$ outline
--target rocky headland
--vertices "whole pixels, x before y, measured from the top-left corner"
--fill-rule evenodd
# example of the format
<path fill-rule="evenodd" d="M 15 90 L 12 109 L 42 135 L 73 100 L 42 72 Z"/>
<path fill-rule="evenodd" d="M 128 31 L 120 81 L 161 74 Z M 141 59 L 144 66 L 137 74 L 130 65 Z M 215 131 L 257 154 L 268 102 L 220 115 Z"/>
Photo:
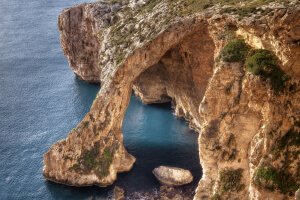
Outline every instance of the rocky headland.
<path fill-rule="evenodd" d="M 129 103 L 132 89 L 143 102 L 150 103 L 171 102 L 176 114 L 183 117 L 190 122 L 190 126 L 199 132 L 199 153 L 203 176 L 195 193 L 194 199 L 295 199 L 295 193 L 300 186 L 300 8 L 299 1 L 230 1 L 155 0 L 132 0 L 120 1 L 116 0 L 82 4 L 64 10 L 59 17 L 58 22 L 64 54 L 68 57 L 71 68 L 78 77 L 88 82 L 101 82 L 101 88 L 89 112 L 76 128 L 70 131 L 67 138 L 54 144 L 44 156 L 43 176 L 48 180 L 72 186 L 84 186 L 97 185 L 103 187 L 110 185 L 116 180 L 118 173 L 130 170 L 136 159 L 127 152 L 123 145 L 123 135 L 121 131 L 124 114 Z"/>

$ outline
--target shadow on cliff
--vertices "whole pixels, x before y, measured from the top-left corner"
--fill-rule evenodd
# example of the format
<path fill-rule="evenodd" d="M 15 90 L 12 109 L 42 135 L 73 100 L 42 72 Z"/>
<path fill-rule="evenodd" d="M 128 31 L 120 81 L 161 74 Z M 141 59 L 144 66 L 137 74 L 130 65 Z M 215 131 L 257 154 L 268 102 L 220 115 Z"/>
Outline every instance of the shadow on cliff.
<path fill-rule="evenodd" d="M 172 109 L 171 104 L 171 102 L 168 102 L 164 103 L 158 103 L 148 104 L 147 106 L 157 109 L 166 110 L 171 110 Z"/>

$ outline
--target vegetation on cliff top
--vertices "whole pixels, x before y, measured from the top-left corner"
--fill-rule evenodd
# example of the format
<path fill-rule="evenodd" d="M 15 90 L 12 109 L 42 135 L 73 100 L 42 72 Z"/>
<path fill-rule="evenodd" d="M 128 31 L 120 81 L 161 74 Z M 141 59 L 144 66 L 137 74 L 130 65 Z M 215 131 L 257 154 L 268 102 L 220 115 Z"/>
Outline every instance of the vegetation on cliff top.
<path fill-rule="evenodd" d="M 96 142 L 91 150 L 84 150 L 80 157 L 77 159 L 77 163 L 70 167 L 70 170 L 74 170 L 77 172 L 84 174 L 88 174 L 93 170 L 98 177 L 101 178 L 105 177 L 110 174 L 109 173 L 109 169 L 112 162 L 115 151 L 118 149 L 118 145 L 114 144 L 105 148 L 102 154 L 100 154 L 100 142 Z"/>
<path fill-rule="evenodd" d="M 226 62 L 239 62 L 243 60 L 247 55 L 248 53 L 249 47 L 245 42 L 243 39 L 238 39 L 228 43 L 224 48 L 221 54 L 222 60 Z"/>
<path fill-rule="evenodd" d="M 221 13 L 225 12 L 230 13 L 232 12 L 239 15 L 243 17 L 247 15 L 256 11 L 258 7 L 264 5 L 274 2 L 282 3 L 287 6 L 288 6 L 291 1 L 289 0 L 260 0 L 262 1 L 248 0 L 241 1 L 239 0 L 200 0 L 202 1 L 196 0 L 167 0 L 166 2 L 172 6 L 180 4 L 177 14 L 180 15 L 188 15 L 201 12 L 206 10 L 212 7 L 217 5 L 224 6 L 230 6 L 230 8 L 225 8 L 220 11 Z M 151 12 L 153 8 L 164 0 L 145 0 L 144 8 Z M 113 4 L 117 3 L 128 4 L 130 0 L 109 0 L 110 3 Z"/>
<path fill-rule="evenodd" d="M 272 88 L 277 95 L 279 92 L 283 92 L 285 82 L 289 80 L 290 79 L 289 75 L 285 74 L 283 70 L 282 71 L 278 64 L 275 54 L 267 50 L 259 49 L 255 49 L 257 50 L 251 50 L 248 55 L 248 57 L 245 63 L 247 70 L 251 72 L 255 75 L 257 75 L 261 77 L 264 81 L 269 80 Z"/>
<path fill-rule="evenodd" d="M 276 2 L 289 5 L 290 1 L 276 0 L 265 0 L 261 1 L 247 0 L 241 2 L 240 0 L 188 0 L 148 0 L 132 2 L 128 0 L 109 0 L 107 1 L 101 1 L 102 4 L 118 5 L 116 9 L 112 12 L 112 20 L 108 24 L 106 28 L 109 28 L 109 33 L 110 37 L 108 46 L 113 46 L 114 48 L 108 51 L 104 49 L 100 51 L 100 55 L 99 66 L 105 66 L 107 62 L 112 62 L 115 67 L 117 68 L 125 61 L 126 57 L 136 49 L 147 43 L 152 41 L 172 24 L 179 22 L 184 19 L 184 17 L 210 10 L 216 13 L 225 13 L 225 12 L 238 15 L 241 18 L 252 15 L 254 13 L 259 13 L 260 16 L 267 14 L 274 10 L 270 9 L 265 10 L 260 8 L 260 6 Z M 103 41 L 103 38 L 99 40 Z"/>
<path fill-rule="evenodd" d="M 253 74 L 261 77 L 262 81 L 270 81 L 271 87 L 276 95 L 283 92 L 285 87 L 285 83 L 290 79 L 289 75 L 285 74 L 278 64 L 279 62 L 274 53 L 270 51 L 262 49 L 252 49 L 247 45 L 243 39 L 235 39 L 235 40 L 228 42 L 222 51 L 220 57 L 223 61 L 228 62 L 245 62 L 245 68 Z"/>

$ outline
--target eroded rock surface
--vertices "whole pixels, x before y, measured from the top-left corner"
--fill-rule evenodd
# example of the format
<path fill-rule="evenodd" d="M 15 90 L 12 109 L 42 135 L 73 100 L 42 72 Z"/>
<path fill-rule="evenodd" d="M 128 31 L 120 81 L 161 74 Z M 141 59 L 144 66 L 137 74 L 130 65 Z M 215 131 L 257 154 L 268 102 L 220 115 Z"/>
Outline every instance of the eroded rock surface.
<path fill-rule="evenodd" d="M 164 185 L 173 186 L 180 186 L 185 185 L 193 181 L 193 177 L 190 171 L 188 170 L 183 169 L 175 167 L 160 166 L 160 167 L 154 169 L 152 172 L 154 175 L 159 181 L 161 183 Z"/>
<path fill-rule="evenodd" d="M 118 172 L 128 171 L 132 168 L 135 158 L 127 152 L 123 145 L 123 136 L 121 129 L 124 115 L 130 99 L 132 88 L 145 103 L 154 103 L 171 101 L 177 115 L 185 117 L 193 128 L 199 131 L 199 148 L 200 160 L 203 170 L 203 176 L 196 191 L 195 199 L 295 199 L 295 192 L 299 186 L 299 165 L 300 87 L 299 83 L 300 73 L 300 47 L 299 43 L 300 7 L 294 4 L 288 8 L 282 4 L 275 3 L 268 7 L 261 7 L 261 11 L 241 19 L 233 13 L 225 14 L 218 14 L 219 7 L 212 7 L 207 13 L 196 13 L 190 16 L 178 16 L 174 14 L 178 7 L 168 5 L 168 1 L 160 1 L 153 10 L 139 13 L 146 1 L 118 3 L 99 2 L 80 5 L 64 10 L 59 19 L 63 49 L 72 69 L 81 79 L 91 82 L 100 81 L 102 86 L 89 112 L 78 126 L 70 132 L 67 138 L 54 144 L 44 156 L 44 167 L 43 174 L 46 179 L 63 184 L 78 186 L 93 185 L 105 186 L 114 183 Z M 281 62 L 280 67 L 292 77 L 286 84 L 284 92 L 276 96 L 268 82 L 246 71 L 242 63 L 231 63 L 219 62 L 218 55 L 228 41 L 228 37 L 231 33 L 244 39 L 252 48 L 261 48 L 273 51 Z M 271 10 L 268 14 L 262 15 L 263 8 Z M 283 180 L 287 187 L 278 183 L 278 179 Z M 82 60 L 80 54 L 87 58 Z M 131 10 L 135 15 L 130 15 Z"/>

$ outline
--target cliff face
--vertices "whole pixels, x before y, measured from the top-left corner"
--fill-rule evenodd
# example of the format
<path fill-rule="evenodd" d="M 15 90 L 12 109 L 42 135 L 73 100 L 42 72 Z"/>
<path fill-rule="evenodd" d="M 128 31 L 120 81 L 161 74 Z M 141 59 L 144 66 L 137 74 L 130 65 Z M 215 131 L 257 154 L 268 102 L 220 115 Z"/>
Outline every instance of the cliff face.
<path fill-rule="evenodd" d="M 199 108 L 200 115 L 205 119 L 204 128 L 201 130 L 199 140 L 201 164 L 204 170 L 205 175 L 199 184 L 197 191 L 196 199 L 200 199 L 213 194 L 222 194 L 222 197 L 245 199 L 284 199 L 283 192 L 287 197 L 290 193 L 292 199 L 295 190 L 299 188 L 299 160 L 298 156 L 299 148 L 299 93 L 293 91 L 279 97 L 274 95 L 272 90 L 262 80 L 243 70 L 241 64 L 237 63 L 230 64 L 220 63 L 217 66 L 209 87 Z M 277 179 L 283 182 L 279 184 L 275 183 Z M 233 175 L 238 173 L 238 178 Z M 277 189 L 280 192 L 273 192 Z"/>
<path fill-rule="evenodd" d="M 292 199 L 299 186 L 299 154 L 300 98 L 299 94 L 300 62 L 299 32 L 300 22 L 300 9 L 292 3 L 288 9 L 278 3 L 259 8 L 268 10 L 269 14 L 262 16 L 261 12 L 246 17 L 242 20 L 235 14 L 217 14 L 222 8 L 213 6 L 208 12 L 186 16 L 174 16 L 171 21 L 165 15 L 173 16 L 177 4 L 170 8 L 167 3 L 163 1 L 157 4 L 151 12 L 135 11 L 145 7 L 147 2 L 139 1 L 135 3 L 130 1 L 128 4 L 103 2 L 80 5 L 64 10 L 59 19 L 63 49 L 72 69 L 81 79 L 91 82 L 101 81 L 102 87 L 89 112 L 78 126 L 70 132 L 67 138 L 54 144 L 44 156 L 44 167 L 43 174 L 46 179 L 56 182 L 74 186 L 94 185 L 105 186 L 113 183 L 118 172 L 129 171 L 136 159 L 124 149 L 121 128 L 124 115 L 129 102 L 132 88 L 145 103 L 154 103 L 171 101 L 177 115 L 185 117 L 193 128 L 199 131 L 199 149 L 200 161 L 203 168 L 203 175 L 196 192 L 195 199 L 235 199 Z M 233 35 L 242 38 L 252 47 L 272 50 L 281 62 L 281 68 L 292 77 L 286 84 L 283 93 L 275 94 L 269 81 L 253 74 L 245 69 L 242 62 L 228 63 L 219 60 L 218 55 Z M 291 183 L 283 186 L 280 181 Z"/>
<path fill-rule="evenodd" d="M 98 34 L 97 36 L 98 29 L 101 29 L 101 24 L 96 20 L 104 18 L 112 11 L 117 8 L 107 6 L 103 6 L 99 5 L 99 13 L 95 13 L 94 8 L 87 6 L 76 6 L 69 9 L 64 10 L 62 14 L 59 17 L 58 22 L 58 26 L 61 33 L 61 42 L 64 53 L 68 58 L 70 66 L 73 71 L 79 78 L 88 82 L 100 82 L 100 76 L 101 70 L 98 66 L 98 51 L 102 43 L 98 39 Z"/>

